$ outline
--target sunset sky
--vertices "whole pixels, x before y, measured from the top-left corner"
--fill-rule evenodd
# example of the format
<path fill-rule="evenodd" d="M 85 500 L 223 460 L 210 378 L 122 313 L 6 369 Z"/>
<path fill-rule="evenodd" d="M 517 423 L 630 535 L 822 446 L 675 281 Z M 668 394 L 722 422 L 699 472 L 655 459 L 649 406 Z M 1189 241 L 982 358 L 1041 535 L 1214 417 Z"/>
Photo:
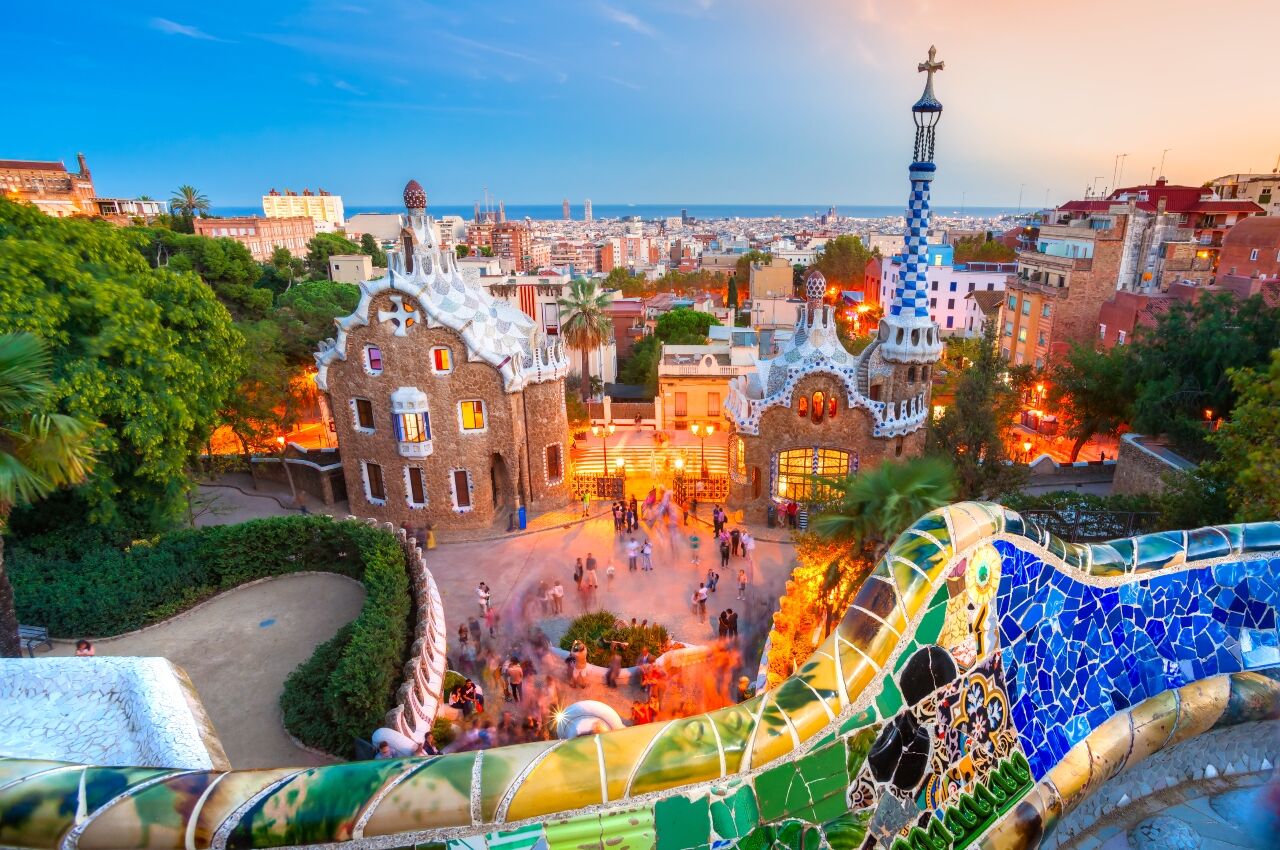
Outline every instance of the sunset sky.
<path fill-rule="evenodd" d="M 1178 0 L 1079 0 L 1071 3 L 836 0 L 618 0 L 432 3 L 421 0 L 322 0 L 318 2 L 72 3 L 11 5 L 5 13 L 6 72 L 0 78 L 8 115 L 0 134 L 0 158 L 66 159 L 85 151 L 101 195 L 166 197 L 179 183 L 193 183 L 220 205 L 254 204 L 267 188 L 325 187 L 353 205 L 394 202 L 407 177 L 417 177 L 436 203 L 471 203 L 485 187 L 511 203 L 634 202 L 897 203 L 903 199 L 912 128 L 908 110 L 924 83 L 915 66 L 933 43 L 946 66 L 936 85 L 946 111 L 939 128 L 937 200 L 1013 207 L 1023 184 L 1024 207 L 1081 196 L 1086 185 L 1111 186 L 1116 154 L 1127 153 L 1123 183 L 1145 182 L 1168 147 L 1165 172 L 1172 181 L 1197 184 L 1224 173 L 1275 168 L 1280 151 L 1280 72 L 1271 43 L 1280 18 L 1276 0 L 1229 0 L 1214 7 Z"/>

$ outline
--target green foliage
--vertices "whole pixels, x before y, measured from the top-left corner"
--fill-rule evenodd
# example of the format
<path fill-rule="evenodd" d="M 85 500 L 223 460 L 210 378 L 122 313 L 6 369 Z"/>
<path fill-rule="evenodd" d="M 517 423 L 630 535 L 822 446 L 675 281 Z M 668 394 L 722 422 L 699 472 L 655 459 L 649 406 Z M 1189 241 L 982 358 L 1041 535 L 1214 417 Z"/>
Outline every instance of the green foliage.
<path fill-rule="evenodd" d="M 332 254 L 357 254 L 362 253 L 360 246 L 348 239 L 340 233 L 317 233 L 309 243 L 305 261 L 307 272 L 311 277 L 328 279 L 329 275 L 329 259 Z"/>
<path fill-rule="evenodd" d="M 282 703 L 288 729 L 306 743 L 336 754 L 348 754 L 353 736 L 368 736 L 391 706 L 408 643 L 412 604 L 403 553 L 396 538 L 390 533 L 355 522 L 340 522 L 321 515 L 275 517 L 234 525 L 175 531 L 124 549 L 92 545 L 68 535 L 45 540 L 42 550 L 20 543 L 11 546 L 10 568 L 19 614 L 24 621 L 46 624 L 56 637 L 111 636 L 160 621 L 218 593 L 256 579 L 304 571 L 331 571 L 363 581 L 367 593 L 359 615 L 288 678 Z"/>
<path fill-rule="evenodd" d="M 1128 347 L 1118 346 L 1106 351 L 1100 351 L 1090 346 L 1076 344 L 1072 347 L 1065 359 L 1058 362 L 1050 372 L 1048 401 L 1050 409 L 1058 415 L 1063 435 L 1075 440 L 1070 457 L 1074 463 L 1083 447 L 1094 435 L 1117 436 L 1129 418 L 1132 397 L 1131 368 Z"/>
<path fill-rule="evenodd" d="M 1222 464 L 1205 463 L 1185 473 L 1169 471 L 1163 475 L 1164 488 L 1157 498 L 1160 514 L 1157 527 L 1168 530 L 1189 529 L 1231 522 L 1234 516 L 1229 496 L 1232 481 Z"/>
<path fill-rule="evenodd" d="M 1280 308 L 1268 308 L 1259 295 L 1240 301 L 1227 294 L 1208 295 L 1192 303 L 1177 302 L 1159 320 L 1154 329 L 1139 329 L 1136 342 L 1129 353 L 1135 389 L 1132 428 L 1142 433 L 1166 435 L 1180 453 L 1197 460 L 1211 457 L 1213 452 L 1204 423 L 1204 410 L 1212 410 L 1215 418 L 1230 418 L 1239 391 L 1230 378 L 1231 369 L 1265 368 L 1274 349 L 1280 346 Z"/>
<path fill-rule="evenodd" d="M 485 245 L 487 246 L 481 246 L 479 250 L 481 256 L 488 258 L 492 258 L 494 255 L 493 250 L 491 246 Z"/>
<path fill-rule="evenodd" d="M 262 265 L 262 278 L 258 281 L 258 286 L 269 290 L 277 297 L 286 292 L 302 277 L 305 271 L 305 264 L 301 258 L 295 257 L 289 249 L 278 245 L 273 250 L 270 261 Z"/>
<path fill-rule="evenodd" d="M 738 291 L 737 276 L 730 278 L 728 286 L 726 305 L 732 309 L 736 313 L 739 306 L 739 293 Z"/>
<path fill-rule="evenodd" d="M 750 276 L 750 268 L 753 263 L 769 264 L 772 260 L 772 254 L 755 250 L 750 250 L 739 256 L 735 264 L 734 274 L 730 278 L 730 292 L 736 292 L 736 283 L 740 281 L 745 286 L 749 286 Z"/>
<path fill-rule="evenodd" d="M 995 240 L 989 231 L 984 237 L 968 237 L 958 240 L 954 245 L 954 262 L 957 264 L 975 262 L 993 262 L 1000 263 L 1013 262 L 1016 258 L 1016 251 L 1003 243 Z"/>
<path fill-rule="evenodd" d="M 584 428 L 589 424 L 589 410 L 583 401 L 579 382 L 572 387 L 567 379 L 565 385 L 565 399 L 567 419 L 571 431 Z"/>
<path fill-rule="evenodd" d="M 867 249 L 858 236 L 845 234 L 828 241 L 812 267 L 820 271 L 830 284 L 842 289 L 861 288 L 864 281 L 866 266 L 873 256 L 872 252 Z"/>
<path fill-rule="evenodd" d="M 470 255 L 471 251 L 470 246 L 463 244 L 459 244 L 455 246 L 455 251 L 458 258 L 464 258 Z"/>
<path fill-rule="evenodd" d="M 263 270 L 243 244 L 229 238 L 216 238 L 175 232 L 164 228 L 130 227 L 124 231 L 152 267 L 161 267 L 172 272 L 195 272 L 214 292 L 235 318 L 260 318 L 269 314 L 272 303 L 272 291 L 256 286 L 263 275 Z"/>
<path fill-rule="evenodd" d="M 209 198 L 191 185 L 185 184 L 174 191 L 169 202 L 169 208 L 173 214 L 184 216 L 189 219 L 199 215 L 207 215 L 211 209 Z"/>
<path fill-rule="evenodd" d="M 360 289 L 354 284 L 322 280 L 298 283 L 278 299 L 276 321 L 280 323 L 285 352 L 290 362 L 297 364 L 313 364 L 312 354 L 322 340 L 336 335 L 334 319 L 351 314 L 359 303 Z"/>
<path fill-rule="evenodd" d="M 33 208 L 0 201 L 0 332 L 27 331 L 47 342 L 52 357 L 54 390 L 51 411 L 102 424 L 92 439 L 99 460 L 78 493 L 84 502 L 79 520 L 125 528 L 136 536 L 167 527 L 185 513 L 186 465 L 192 447 L 204 443 L 216 420 L 216 413 L 235 384 L 241 369 L 242 339 L 211 288 L 194 274 L 150 267 L 128 233 L 103 222 L 46 217 Z"/>
<path fill-rule="evenodd" d="M 654 335 L 663 342 L 674 344 L 706 344 L 709 327 L 721 324 L 712 314 L 685 307 L 681 307 L 665 312 L 658 317 Z"/>
<path fill-rule="evenodd" d="M 1160 508 L 1157 498 L 1147 494 L 1128 494 L 1101 495 L 1074 490 L 1059 490 L 1045 493 L 1029 494 L 1021 491 L 1002 495 L 996 501 L 1017 512 L 1036 510 L 1075 511 L 1082 510 L 1130 512 L 1157 512 Z"/>
<path fill-rule="evenodd" d="M 387 265 L 387 260 L 385 252 L 371 233 L 366 233 L 361 236 L 360 245 L 361 252 L 366 254 L 372 258 L 372 264 L 376 267 L 385 268 Z"/>
<path fill-rule="evenodd" d="M 638 625 L 634 627 L 620 619 L 615 613 L 603 610 L 582 615 L 572 621 L 567 632 L 560 640 L 560 649 L 570 650 L 575 640 L 581 640 L 587 648 L 587 655 L 589 663 L 604 667 L 608 666 L 612 654 L 611 641 L 627 645 L 618 647 L 624 667 L 634 666 L 642 650 L 647 647 L 654 658 L 664 652 L 671 640 L 667 628 L 654 622 L 642 628 Z"/>
<path fill-rule="evenodd" d="M 620 363 L 618 373 L 618 381 L 627 384 L 644 385 L 649 394 L 656 395 L 658 382 L 657 371 L 661 341 L 656 335 L 648 335 L 637 341 L 633 346 L 630 356 Z"/>
<path fill-rule="evenodd" d="M 1219 466 L 1228 481 L 1227 493 L 1238 520 L 1243 521 L 1273 520 L 1280 516 L 1280 418 L 1280 348 L 1271 352 L 1270 365 L 1265 369 L 1239 369 L 1230 371 L 1230 382 L 1238 398 L 1230 417 L 1209 439 L 1221 456 Z"/>
<path fill-rule="evenodd" d="M 1017 394 L 1002 378 L 1009 365 L 997 352 L 994 321 L 985 326 L 982 344 L 974 349 L 975 359 L 956 381 L 954 400 L 939 420 L 933 422 L 928 433 L 927 452 L 951 461 L 956 473 L 958 497 L 962 499 L 978 499 L 1013 490 L 1025 477 L 1025 468 L 1007 463 L 1005 444 L 1019 404 Z"/>
<path fill-rule="evenodd" d="M 585 380 L 589 374 L 588 354 L 613 338 L 613 322 L 606 311 L 613 295 L 597 287 L 596 283 L 581 277 L 571 282 L 568 295 L 557 300 L 561 323 L 561 335 L 566 346 L 582 354 L 582 374 Z"/>

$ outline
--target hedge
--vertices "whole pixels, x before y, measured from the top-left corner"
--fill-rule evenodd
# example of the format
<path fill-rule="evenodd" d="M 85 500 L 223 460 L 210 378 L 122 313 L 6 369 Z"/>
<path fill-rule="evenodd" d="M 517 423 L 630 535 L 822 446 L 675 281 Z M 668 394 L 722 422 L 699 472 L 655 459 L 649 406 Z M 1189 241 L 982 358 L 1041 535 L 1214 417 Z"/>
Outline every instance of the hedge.
<path fill-rule="evenodd" d="M 582 640 L 587 649 L 588 663 L 607 667 L 612 655 L 612 641 L 626 645 L 618 646 L 623 666 L 634 666 L 642 649 L 647 647 L 654 658 L 663 653 L 670 642 L 669 634 L 665 626 L 655 623 L 632 627 L 613 612 L 603 610 L 579 616 L 571 622 L 567 631 L 558 644 L 562 650 L 570 650 L 575 640 Z M 618 623 L 625 623 L 620 629 Z"/>
<path fill-rule="evenodd" d="M 338 755 L 351 754 L 353 737 L 369 738 L 393 704 L 411 632 L 412 599 L 402 551 L 394 534 L 370 526 L 312 514 L 250 521 L 242 524 L 178 531 L 133 544 L 126 549 L 78 545 L 74 539 L 43 540 L 39 552 L 18 542 L 10 548 L 6 561 L 21 622 L 45 625 L 56 637 L 108 637 L 164 620 L 218 593 L 253 580 L 303 571 L 333 572 L 362 581 L 367 592 L 360 614 L 288 677 L 281 701 L 287 729 L 304 743 Z"/>

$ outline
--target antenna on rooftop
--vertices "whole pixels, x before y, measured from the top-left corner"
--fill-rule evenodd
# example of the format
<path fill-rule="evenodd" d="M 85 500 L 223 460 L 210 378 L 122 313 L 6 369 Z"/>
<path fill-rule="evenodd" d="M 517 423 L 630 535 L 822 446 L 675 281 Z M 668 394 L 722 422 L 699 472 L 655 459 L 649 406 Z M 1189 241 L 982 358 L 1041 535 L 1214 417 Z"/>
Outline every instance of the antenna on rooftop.
<path fill-rule="evenodd" d="M 1166 156 L 1172 149 L 1165 149 L 1162 151 L 1162 155 L 1158 172 L 1160 177 L 1165 177 L 1165 172 L 1164 168 Z"/>

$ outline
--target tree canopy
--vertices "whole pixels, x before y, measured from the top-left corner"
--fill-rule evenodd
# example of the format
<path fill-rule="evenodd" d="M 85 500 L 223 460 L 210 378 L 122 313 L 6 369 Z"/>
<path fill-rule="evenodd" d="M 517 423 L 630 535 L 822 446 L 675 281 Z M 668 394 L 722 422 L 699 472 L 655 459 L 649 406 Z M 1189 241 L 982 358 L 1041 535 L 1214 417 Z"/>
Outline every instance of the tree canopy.
<path fill-rule="evenodd" d="M 1126 347 L 1117 347 L 1107 351 L 1100 351 L 1089 345 L 1074 345 L 1065 357 L 1051 368 L 1049 375 L 1048 405 L 1058 417 L 1062 434 L 1074 441 L 1070 458 L 1074 462 L 1085 444 L 1095 435 L 1117 436 L 1127 421 L 1130 412 L 1131 396 L 1130 366 Z"/>
<path fill-rule="evenodd" d="M 712 314 L 685 307 L 681 307 L 667 311 L 658 317 L 655 328 L 655 335 L 664 342 L 674 344 L 704 344 L 707 340 L 709 327 L 721 324 Z"/>
<path fill-rule="evenodd" d="M 130 227 L 124 231 L 152 267 L 161 267 L 173 272 L 194 272 L 209 285 L 235 318 L 259 318 L 268 314 L 272 306 L 272 291 L 257 286 L 263 276 L 263 267 L 255 261 L 246 246 L 230 238 L 216 238 L 176 232 L 167 228 L 145 227 Z"/>
<path fill-rule="evenodd" d="M 366 233 L 361 236 L 360 245 L 361 252 L 366 254 L 371 257 L 372 263 L 375 267 L 384 268 L 387 266 L 387 261 L 386 254 L 373 235 L 369 233 Z"/>
<path fill-rule="evenodd" d="M 317 233 L 308 244 L 308 249 L 305 259 L 307 273 L 313 278 L 329 278 L 329 258 L 335 254 L 362 254 L 361 246 L 350 240 L 340 233 Z"/>
<path fill-rule="evenodd" d="M 336 335 L 334 319 L 351 314 L 359 302 L 360 288 L 353 284 L 323 280 L 298 283 L 278 299 L 278 310 L 275 316 L 284 343 L 283 352 L 291 363 L 311 365 L 312 355 L 322 340 Z"/>
<path fill-rule="evenodd" d="M 1232 370 L 1230 379 L 1237 398 L 1229 420 L 1209 438 L 1221 457 L 1217 466 L 1227 482 L 1227 497 L 1239 521 L 1271 520 L 1280 517 L 1280 426 L 1276 417 L 1280 408 L 1280 348 L 1271 352 L 1269 365 L 1264 368 Z"/>
<path fill-rule="evenodd" d="M 811 268 L 819 270 L 830 284 L 842 288 L 862 288 L 867 264 L 875 254 L 867 249 L 858 236 L 845 234 L 828 241 Z"/>
<path fill-rule="evenodd" d="M 242 370 L 243 341 L 212 289 L 194 273 L 150 266 L 129 234 L 103 222 L 46 217 L 34 208 L 0 201 L 0 333 L 26 331 L 46 342 L 52 355 L 53 411 L 102 424 L 92 438 L 98 461 L 85 483 L 75 491 L 90 522 L 138 535 L 168 526 L 185 512 L 186 466 L 193 448 L 203 442 L 216 422 L 216 415 Z"/>
<path fill-rule="evenodd" d="M 1003 243 L 994 239 L 991 233 L 987 232 L 984 237 L 975 236 L 963 238 L 954 243 L 954 262 L 958 264 L 973 262 L 996 262 L 1000 263 L 1013 262 L 1016 258 L 1016 251 Z"/>
<path fill-rule="evenodd" d="M 954 400 L 940 418 L 932 423 L 928 436 L 928 452 L 950 460 L 955 468 L 958 496 L 963 499 L 990 498 L 1013 489 L 1020 483 L 1025 473 L 1024 469 L 1007 463 L 1006 440 L 1017 410 L 1018 394 L 1003 380 L 1009 364 L 997 352 L 995 322 L 987 322 L 982 343 L 974 348 L 974 361 L 957 379 Z"/>

